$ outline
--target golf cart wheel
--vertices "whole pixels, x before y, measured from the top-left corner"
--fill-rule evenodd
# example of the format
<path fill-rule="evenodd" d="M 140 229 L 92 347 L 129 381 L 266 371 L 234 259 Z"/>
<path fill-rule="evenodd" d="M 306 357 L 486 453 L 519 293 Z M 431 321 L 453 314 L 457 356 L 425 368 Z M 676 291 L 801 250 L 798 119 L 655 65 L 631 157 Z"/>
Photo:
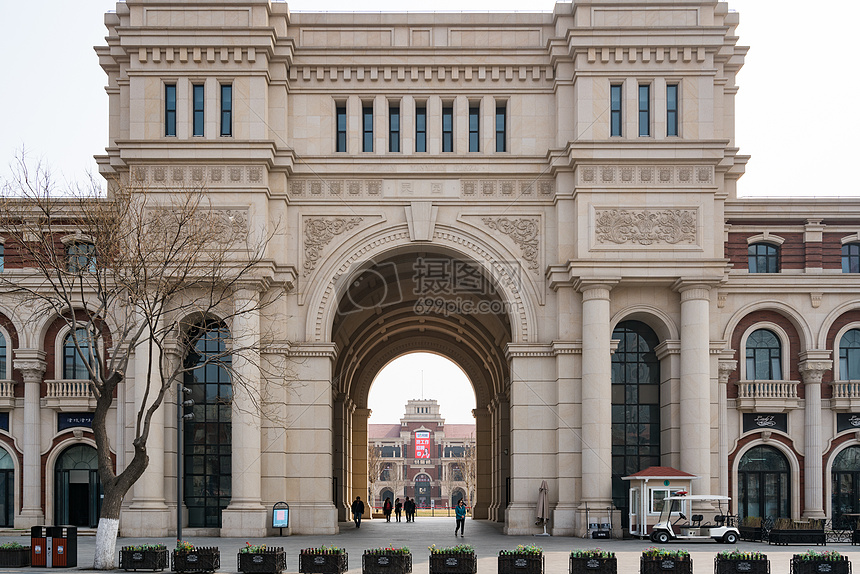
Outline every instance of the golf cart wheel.
<path fill-rule="evenodd" d="M 670 539 L 668 532 L 661 530 L 662 531 L 652 532 L 652 540 L 656 543 L 662 544 L 666 544 Z"/>
<path fill-rule="evenodd" d="M 734 532 L 727 532 L 723 537 L 722 541 L 727 544 L 736 544 L 738 540 L 738 534 Z"/>

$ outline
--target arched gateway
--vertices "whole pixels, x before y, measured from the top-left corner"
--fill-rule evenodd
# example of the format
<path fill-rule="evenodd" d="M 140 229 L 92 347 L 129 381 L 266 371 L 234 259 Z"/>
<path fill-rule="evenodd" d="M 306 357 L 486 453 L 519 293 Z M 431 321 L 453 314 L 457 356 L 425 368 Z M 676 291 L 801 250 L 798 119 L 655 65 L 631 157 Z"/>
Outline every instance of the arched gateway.
<path fill-rule="evenodd" d="M 477 464 L 474 516 L 503 522 L 508 534 L 535 534 L 535 501 L 546 479 L 553 535 L 583 535 L 587 509 L 612 509 L 613 532 L 620 536 L 627 474 L 652 464 L 694 475 L 693 494 L 737 495 L 754 478 L 744 454 L 760 447 L 783 453 L 798 487 L 790 490 L 792 518 L 825 516 L 849 488 L 825 486 L 826 470 L 845 484 L 857 478 L 827 456 L 858 446 L 860 395 L 848 349 L 845 368 L 832 369 L 846 334 L 860 327 L 856 297 L 860 207 L 854 200 L 749 200 L 737 197 L 736 184 L 748 158 L 739 154 L 734 132 L 736 77 L 747 48 L 736 46 L 738 14 L 719 2 L 695 0 L 668 9 L 665 2 L 565 1 L 531 14 L 307 14 L 267 0 L 126 0 L 105 16 L 107 46 L 96 48 L 107 77 L 111 135 L 99 169 L 110 182 L 138 182 L 154 201 L 183 190 L 205 190 L 209 221 L 232 240 L 269 238 L 261 261 L 231 291 L 232 299 L 206 317 L 230 334 L 224 348 L 248 350 L 230 361 L 234 384 L 204 369 L 188 386 L 207 396 L 196 405 L 208 414 L 188 427 L 206 441 L 189 440 L 184 476 L 177 477 L 175 396 L 153 420 L 146 449 L 151 466 L 124 499 L 120 527 L 123 536 L 169 536 L 178 513 L 188 533 L 249 537 L 271 534 L 272 505 L 287 500 L 292 534 L 335 534 L 354 496 L 367 500 L 367 396 L 375 374 L 393 358 L 412 351 L 437 352 L 458 364 L 474 386 Z M 50 465 L 70 441 L 89 440 L 90 398 L 63 394 L 77 375 L 63 370 L 63 336 L 41 308 L 4 301 L 0 327 L 7 342 L 7 371 L 0 379 L 0 433 L 21 476 L 13 496 L 16 528 L 49 523 L 64 480 Z M 148 399 L 141 385 L 154 361 L 138 347 L 110 413 L 112 458 L 122 468 L 133 455 L 134 411 Z M 188 355 L 180 332 L 165 361 L 180 361 Z M 776 265 L 758 266 L 759 245 L 771 245 Z M 176 500 L 175 479 L 184 480 L 186 500 Z M 764 346 L 752 333 L 773 333 Z"/>

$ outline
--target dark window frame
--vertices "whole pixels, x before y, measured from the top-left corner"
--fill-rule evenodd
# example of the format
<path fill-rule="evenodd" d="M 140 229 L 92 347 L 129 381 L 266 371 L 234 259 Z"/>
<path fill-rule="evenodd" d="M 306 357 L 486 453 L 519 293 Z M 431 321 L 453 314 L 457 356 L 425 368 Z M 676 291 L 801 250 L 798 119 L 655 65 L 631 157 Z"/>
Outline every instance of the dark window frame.
<path fill-rule="evenodd" d="M 176 84 L 174 83 L 164 85 L 165 103 L 165 116 L 164 133 L 165 137 L 176 137 Z"/>
<path fill-rule="evenodd" d="M 416 153 L 423 153 L 427 151 L 427 119 L 426 104 L 421 105 L 416 105 L 415 111 L 416 119 L 415 124 L 416 128 L 415 135 L 415 149 Z"/>
<path fill-rule="evenodd" d="M 679 137 L 679 105 L 680 83 L 671 83 L 667 85 L 667 95 L 666 99 L 667 105 L 667 137 Z"/>
<path fill-rule="evenodd" d="M 472 153 L 480 152 L 480 105 L 470 105 L 468 113 L 469 121 L 469 152 Z"/>
<path fill-rule="evenodd" d="M 401 151 L 400 142 L 401 120 L 399 104 L 395 106 L 389 105 L 389 152 L 394 153 L 398 153 Z"/>
<path fill-rule="evenodd" d="M 336 144 L 335 149 L 336 153 L 347 152 L 347 109 L 345 105 L 337 105 L 335 112 L 336 134 Z"/>
<path fill-rule="evenodd" d="M 639 84 L 637 93 L 639 129 L 639 137 L 651 137 L 651 83 Z"/>
<path fill-rule="evenodd" d="M 90 242 L 81 242 L 77 241 L 68 244 L 66 247 L 67 271 L 71 273 L 79 273 L 88 272 L 92 273 L 97 271 L 97 257 L 96 248 L 94 244 Z"/>
<path fill-rule="evenodd" d="M 205 84 L 192 84 L 192 137 L 204 137 L 205 133 Z"/>
<path fill-rule="evenodd" d="M 495 125 L 496 143 L 496 152 L 502 153 L 507 151 L 507 108 L 506 103 L 497 103 L 496 108 Z"/>
<path fill-rule="evenodd" d="M 782 353 L 782 342 L 776 333 L 766 328 L 760 328 L 750 333 L 745 343 L 746 374 L 746 380 L 783 380 Z"/>
<path fill-rule="evenodd" d="M 780 246 L 772 243 L 762 242 L 753 243 L 748 246 L 748 272 L 756 274 L 763 273 L 780 273 Z"/>
<path fill-rule="evenodd" d="M 454 118 L 453 113 L 453 106 L 443 106 L 442 111 L 442 153 L 454 153 L 453 125 Z"/>
<path fill-rule="evenodd" d="M 843 381 L 854 380 L 860 380 L 860 329 L 856 328 L 852 328 L 845 332 L 839 340 L 839 380 Z"/>
<path fill-rule="evenodd" d="M 232 137 L 233 134 L 232 129 L 232 84 L 220 84 L 221 113 L 220 118 L 220 137 Z"/>
<path fill-rule="evenodd" d="M 622 124 L 623 115 L 622 111 L 623 105 L 623 84 L 610 84 L 610 137 L 621 137 L 623 134 L 623 122 Z"/>
<path fill-rule="evenodd" d="M 373 144 L 374 132 L 373 134 L 374 122 L 373 105 L 362 105 L 362 152 L 372 153 L 374 148 Z"/>
<path fill-rule="evenodd" d="M 841 260 L 842 268 L 842 273 L 860 273 L 860 243 L 847 243 L 842 246 L 841 252 L 842 256 Z"/>

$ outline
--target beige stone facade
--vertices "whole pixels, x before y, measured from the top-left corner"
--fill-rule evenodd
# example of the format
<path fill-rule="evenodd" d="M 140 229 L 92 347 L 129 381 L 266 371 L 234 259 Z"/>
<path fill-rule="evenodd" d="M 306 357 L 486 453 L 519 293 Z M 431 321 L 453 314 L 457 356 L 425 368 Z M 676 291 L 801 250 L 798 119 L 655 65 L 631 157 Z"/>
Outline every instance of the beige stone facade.
<path fill-rule="evenodd" d="M 96 51 L 108 78 L 110 131 L 105 155 L 96 158 L 105 177 L 132 177 L 165 194 L 173 187 L 203 186 L 228 221 L 244 221 L 244 232 L 273 233 L 266 260 L 271 281 L 237 294 L 236 306 L 281 292 L 282 306 L 242 329 L 267 333 L 259 350 L 262 368 L 244 373 L 265 389 L 267 372 L 288 368 L 297 385 L 271 397 L 281 423 L 250 416 L 232 421 L 232 499 L 211 531 L 189 519 L 186 533 L 210 531 L 226 536 L 267 535 L 274 502 L 289 501 L 293 534 L 334 534 L 353 497 L 367 493 L 368 391 L 376 373 L 393 358 L 418 349 L 444 355 L 462 367 L 475 389 L 478 478 L 474 517 L 504 522 L 508 534 L 536 533 L 534 507 L 541 481 L 548 480 L 553 535 L 581 535 L 586 529 L 585 508 L 616 507 L 615 526 L 626 522 L 626 492 L 612 490 L 622 476 L 656 464 L 696 475 L 692 492 L 732 495 L 733 512 L 817 517 L 838 514 L 831 479 L 843 460 L 859 452 L 860 393 L 851 343 L 860 325 L 859 270 L 860 201 L 737 198 L 736 185 L 747 161 L 734 137 L 735 78 L 746 53 L 735 34 L 740 17 L 726 3 L 707 0 L 581 0 L 556 5 L 553 13 L 491 13 L 291 14 L 286 3 L 263 0 L 127 0 L 106 16 L 107 42 Z M 54 521 L 59 485 L 55 468 L 68 445 L 91 444 L 84 425 L 58 429 L 57 412 L 87 412 L 91 402 L 57 383 L 54 364 L 62 333 L 0 300 L 8 354 L 8 427 L 0 436 L 12 459 L 15 527 Z M 172 534 L 176 509 L 175 411 L 168 405 L 152 434 L 149 471 L 126 499 L 120 530 L 126 537 Z M 128 457 L 135 396 L 133 375 L 117 399 L 115 459 L 120 468 Z M 749 499 L 749 484 L 774 479 L 789 507 Z M 771 474 L 755 465 L 761 455 L 778 461 Z"/>

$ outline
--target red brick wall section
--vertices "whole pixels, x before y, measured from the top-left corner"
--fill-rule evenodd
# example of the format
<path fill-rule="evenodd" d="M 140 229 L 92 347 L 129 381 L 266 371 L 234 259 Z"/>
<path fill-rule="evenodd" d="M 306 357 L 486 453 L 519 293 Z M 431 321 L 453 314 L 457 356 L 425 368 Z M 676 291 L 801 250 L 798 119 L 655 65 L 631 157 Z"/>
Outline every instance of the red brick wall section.
<path fill-rule="evenodd" d="M 798 461 L 799 470 L 798 471 L 799 476 L 792 476 L 789 481 L 792 489 L 796 488 L 800 494 L 800 514 L 802 515 L 804 508 L 804 497 L 803 495 L 805 486 L 804 471 L 805 465 L 804 458 L 794 447 L 793 443 L 789 438 L 775 433 L 770 437 L 769 442 L 779 442 L 788 447 Z M 760 441 L 762 437 L 762 432 L 755 432 L 740 439 L 734 451 L 729 454 L 728 459 L 728 465 L 729 469 L 733 469 L 738 454 L 744 447 L 752 442 Z M 730 493 L 733 492 L 735 474 L 730 471 L 728 479 L 728 488 Z M 738 501 L 734 500 L 732 509 L 734 513 L 738 513 Z"/>
<path fill-rule="evenodd" d="M 841 261 L 842 246 L 841 239 L 847 235 L 846 233 L 823 233 L 822 252 L 822 267 L 825 269 L 841 269 L 842 266 Z"/>
<path fill-rule="evenodd" d="M 737 383 L 740 379 L 741 367 L 741 362 L 745 360 L 746 354 L 745 349 L 741 349 L 741 338 L 749 327 L 760 322 L 769 322 L 780 326 L 785 332 L 789 339 L 788 359 L 789 367 L 788 380 L 800 380 L 798 365 L 798 357 L 801 347 L 800 338 L 794 325 L 785 317 L 777 312 L 769 310 L 759 310 L 751 313 L 743 318 L 738 324 L 732 334 L 731 343 L 735 353 L 734 359 L 738 362 L 738 367 L 729 377 L 727 392 L 728 398 L 737 398 Z M 799 396 L 803 398 L 804 389 L 801 382 L 798 389 Z M 783 349 L 784 354 L 787 349 Z"/>
<path fill-rule="evenodd" d="M 780 247 L 780 269 L 805 269 L 805 256 L 804 233 L 781 233 L 778 235 L 786 240 Z M 736 270 L 748 270 L 748 238 L 759 235 L 759 232 L 731 233 L 730 231 L 725 247 L 725 256 Z"/>
<path fill-rule="evenodd" d="M 822 252 L 823 248 L 821 242 L 806 242 L 805 245 L 806 257 L 805 266 L 808 268 L 822 268 Z"/>

